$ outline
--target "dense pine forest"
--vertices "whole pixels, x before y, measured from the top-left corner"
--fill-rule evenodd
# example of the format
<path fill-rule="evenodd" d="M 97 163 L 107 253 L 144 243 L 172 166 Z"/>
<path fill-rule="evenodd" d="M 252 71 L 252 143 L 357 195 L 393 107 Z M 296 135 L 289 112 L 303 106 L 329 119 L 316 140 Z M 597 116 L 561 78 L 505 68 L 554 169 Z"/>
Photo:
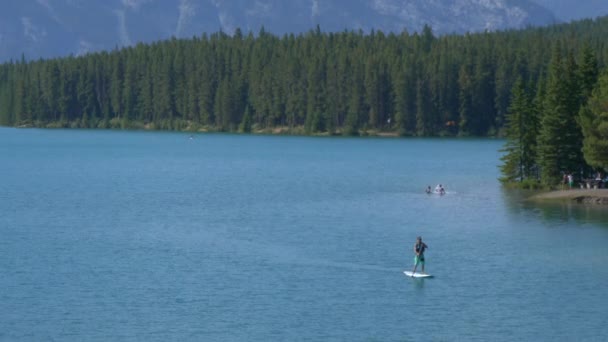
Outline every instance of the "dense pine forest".
<path fill-rule="evenodd" d="M 590 46 L 585 46 L 578 61 L 570 54 L 563 56 L 561 45 L 556 43 L 546 77 L 535 84 L 519 75 L 512 89 L 511 99 L 506 118 L 506 141 L 501 169 L 503 182 L 528 187 L 553 187 L 565 178 L 572 177 L 583 179 L 594 173 L 605 171 L 608 167 L 608 72 L 600 76 L 597 60 Z"/>
<path fill-rule="evenodd" d="M 502 135 L 505 130 L 513 87 L 519 78 L 531 92 L 550 84 L 550 60 L 557 49 L 567 60 L 582 63 L 584 47 L 593 52 L 600 69 L 608 63 L 608 17 L 543 28 L 436 37 L 428 26 L 420 33 L 385 34 L 381 32 L 358 32 L 324 33 L 319 29 L 300 35 L 275 36 L 266 32 L 244 34 L 238 30 L 231 36 L 221 32 L 185 40 L 177 39 L 77 57 L 35 61 L 15 61 L 0 65 L 0 124 L 10 126 L 177 129 L 231 131 L 269 131 L 304 134 L 343 134 L 348 135 L 384 132 L 421 136 L 451 135 L 470 136 Z"/>

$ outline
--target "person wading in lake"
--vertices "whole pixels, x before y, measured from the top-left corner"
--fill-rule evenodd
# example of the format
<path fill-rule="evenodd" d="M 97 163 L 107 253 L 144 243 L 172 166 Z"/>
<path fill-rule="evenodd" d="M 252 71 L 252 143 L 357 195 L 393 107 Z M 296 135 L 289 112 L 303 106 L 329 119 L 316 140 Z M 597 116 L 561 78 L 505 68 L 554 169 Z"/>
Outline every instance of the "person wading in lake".
<path fill-rule="evenodd" d="M 424 273 L 424 267 L 425 263 L 424 252 L 427 247 L 428 249 L 428 247 L 423 241 L 422 243 L 422 238 L 419 236 L 414 247 L 415 257 L 414 261 L 415 261 L 414 269 L 412 273 L 412 277 L 416 270 L 419 264 L 421 264 L 421 273 Z"/>

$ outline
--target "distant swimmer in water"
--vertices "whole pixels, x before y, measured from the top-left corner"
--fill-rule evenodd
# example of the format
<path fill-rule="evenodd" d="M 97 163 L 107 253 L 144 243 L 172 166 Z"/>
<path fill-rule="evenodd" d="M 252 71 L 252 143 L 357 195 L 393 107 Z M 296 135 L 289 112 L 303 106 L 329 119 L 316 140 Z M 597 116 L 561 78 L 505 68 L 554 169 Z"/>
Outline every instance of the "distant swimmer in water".
<path fill-rule="evenodd" d="M 193 140 L 194 138 L 191 134 L 189 137 L 189 140 Z"/>
<path fill-rule="evenodd" d="M 431 194 L 432 190 L 431 191 L 431 187 L 430 185 L 426 188 L 425 192 L 428 194 Z"/>

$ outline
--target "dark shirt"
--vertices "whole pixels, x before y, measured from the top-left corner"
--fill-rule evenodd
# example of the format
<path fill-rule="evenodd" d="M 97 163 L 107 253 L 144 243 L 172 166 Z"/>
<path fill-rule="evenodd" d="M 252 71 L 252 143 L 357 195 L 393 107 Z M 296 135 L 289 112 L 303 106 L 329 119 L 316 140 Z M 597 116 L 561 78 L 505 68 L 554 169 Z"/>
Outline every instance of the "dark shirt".
<path fill-rule="evenodd" d="M 416 252 L 420 255 L 423 255 L 425 250 L 428 247 L 423 242 L 415 244 L 415 248 Z"/>

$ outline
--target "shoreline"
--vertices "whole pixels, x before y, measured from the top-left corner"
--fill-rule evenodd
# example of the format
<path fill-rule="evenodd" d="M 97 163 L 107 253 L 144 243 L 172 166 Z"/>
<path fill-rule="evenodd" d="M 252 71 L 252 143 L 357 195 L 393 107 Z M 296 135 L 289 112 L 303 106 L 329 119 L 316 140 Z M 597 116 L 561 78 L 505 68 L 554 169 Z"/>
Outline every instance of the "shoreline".
<path fill-rule="evenodd" d="M 608 205 L 608 189 L 574 189 L 572 190 L 559 190 L 537 194 L 528 198 L 528 200 L 535 201 L 563 201 L 565 200 L 583 204 Z"/>
<path fill-rule="evenodd" d="M 320 137 L 340 137 L 344 136 L 349 137 L 380 137 L 389 138 L 412 137 L 416 135 L 406 134 L 401 134 L 396 130 L 360 129 L 350 134 L 345 134 L 342 128 L 338 129 L 333 132 L 306 132 L 305 126 L 276 126 L 263 128 L 257 127 L 252 128 L 251 131 L 229 130 L 224 130 L 211 126 L 194 126 L 190 124 L 183 127 L 168 128 L 159 126 L 153 123 L 139 124 L 138 123 L 123 127 L 116 125 L 88 127 L 75 126 L 70 124 L 57 124 L 49 123 L 47 124 L 30 124 L 12 125 L 8 126 L 4 125 L 0 125 L 2 127 L 21 129 L 73 129 L 96 130 L 135 131 L 164 131 L 190 133 L 221 133 L 251 135 L 303 136 Z"/>

